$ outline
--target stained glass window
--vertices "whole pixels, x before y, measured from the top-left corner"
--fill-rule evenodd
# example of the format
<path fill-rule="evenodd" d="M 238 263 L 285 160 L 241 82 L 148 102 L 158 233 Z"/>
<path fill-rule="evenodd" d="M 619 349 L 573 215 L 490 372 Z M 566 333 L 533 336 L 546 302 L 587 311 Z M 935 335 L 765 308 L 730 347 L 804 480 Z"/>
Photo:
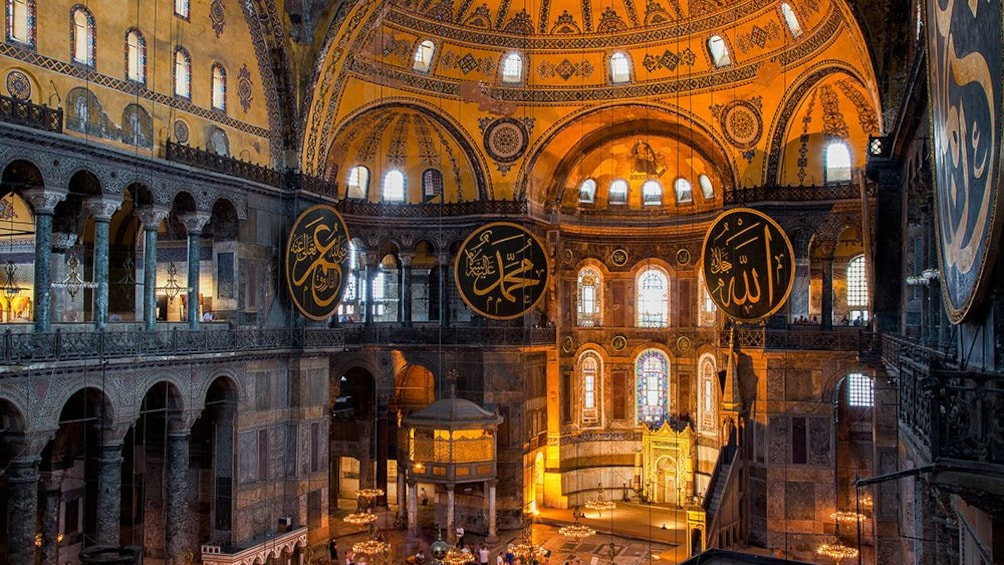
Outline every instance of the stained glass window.
<path fill-rule="evenodd" d="M 654 427 L 660 425 L 668 417 L 669 379 L 669 361 L 665 354 L 658 350 L 650 349 L 641 353 L 636 361 L 637 411 L 638 421 Z"/>
<path fill-rule="evenodd" d="M 582 419 L 584 424 L 591 424 L 598 422 L 598 395 L 599 397 L 598 386 L 601 378 L 600 365 L 600 361 L 595 352 L 589 351 L 583 355 L 580 366 L 582 399 Z"/>
<path fill-rule="evenodd" d="M 601 322 L 600 298 L 601 286 L 601 276 L 594 268 L 586 267 L 579 272 L 578 283 L 578 326 L 583 327 L 599 326 Z"/>

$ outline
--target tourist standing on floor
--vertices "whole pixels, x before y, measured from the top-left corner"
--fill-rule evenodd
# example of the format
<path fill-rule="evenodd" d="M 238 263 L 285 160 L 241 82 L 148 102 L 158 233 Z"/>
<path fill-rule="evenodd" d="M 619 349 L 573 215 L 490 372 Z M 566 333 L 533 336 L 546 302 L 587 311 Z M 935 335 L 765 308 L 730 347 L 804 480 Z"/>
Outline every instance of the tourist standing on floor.
<path fill-rule="evenodd" d="M 488 565 L 489 561 L 489 549 L 485 543 L 482 543 L 477 550 L 477 554 L 480 565 Z"/>
<path fill-rule="evenodd" d="M 457 548 L 462 549 L 464 548 L 464 539 L 465 531 L 462 525 L 458 525 L 455 531 L 457 538 Z"/>
<path fill-rule="evenodd" d="M 330 540 L 328 547 L 329 551 L 329 556 L 331 565 L 339 565 L 338 556 L 337 542 L 333 536 Z"/>

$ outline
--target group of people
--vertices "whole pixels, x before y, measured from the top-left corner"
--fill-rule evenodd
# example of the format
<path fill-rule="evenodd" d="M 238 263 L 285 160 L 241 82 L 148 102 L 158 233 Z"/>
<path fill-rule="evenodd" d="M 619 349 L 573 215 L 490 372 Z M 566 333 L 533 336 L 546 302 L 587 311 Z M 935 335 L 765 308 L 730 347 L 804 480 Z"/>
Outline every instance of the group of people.
<path fill-rule="evenodd" d="M 489 565 L 491 549 L 486 543 L 482 543 L 476 547 L 465 543 L 465 532 L 463 526 L 458 526 L 455 531 L 457 539 L 457 547 L 460 551 L 472 554 L 479 565 Z M 512 553 L 508 547 L 497 554 L 495 565 L 549 565 L 550 551 L 545 549 L 540 555 L 534 557 L 527 562 Z M 336 538 L 331 538 L 328 545 L 329 556 L 331 565 L 355 565 L 355 553 L 351 550 L 346 552 L 344 562 L 339 561 L 339 550 Z M 424 565 L 426 558 L 425 552 L 420 548 L 415 554 L 409 556 L 406 560 L 407 565 Z M 581 565 L 579 560 L 575 558 L 574 563 L 566 560 L 565 565 Z"/>

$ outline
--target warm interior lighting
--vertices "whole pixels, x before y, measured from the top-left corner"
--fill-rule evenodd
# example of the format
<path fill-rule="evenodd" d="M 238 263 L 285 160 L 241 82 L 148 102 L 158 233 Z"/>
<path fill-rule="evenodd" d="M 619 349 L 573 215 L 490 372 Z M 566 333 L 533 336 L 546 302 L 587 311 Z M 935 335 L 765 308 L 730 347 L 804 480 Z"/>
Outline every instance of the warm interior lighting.
<path fill-rule="evenodd" d="M 342 520 L 352 525 L 359 526 L 364 526 L 375 522 L 377 518 L 376 514 L 369 513 L 358 512 L 347 515 Z"/>
<path fill-rule="evenodd" d="M 577 520 L 575 524 L 562 527 L 557 531 L 563 536 L 570 537 L 576 539 L 582 539 L 595 534 L 595 530 L 587 525 L 579 524 Z"/>
<path fill-rule="evenodd" d="M 355 543 L 352 547 L 353 551 L 358 554 L 363 553 L 372 556 L 380 555 L 389 551 L 391 546 L 387 543 L 376 539 L 370 539 L 363 542 Z"/>
<path fill-rule="evenodd" d="M 600 513 L 612 510 L 616 507 L 616 503 L 605 499 L 603 495 L 602 484 L 601 482 L 598 487 L 598 495 L 596 499 L 587 501 L 584 505 L 587 509 L 595 510 Z"/>
<path fill-rule="evenodd" d="M 817 548 L 817 554 L 823 556 L 833 559 L 838 563 L 844 559 L 851 559 L 858 556 L 858 550 L 838 542 L 831 544 L 823 544 Z"/>
<path fill-rule="evenodd" d="M 450 548 L 446 553 L 446 555 L 440 560 L 447 565 L 464 565 L 475 562 L 475 559 L 473 553 L 459 550 L 455 548 Z"/>
<path fill-rule="evenodd" d="M 867 517 L 861 513 L 849 511 L 839 511 L 831 513 L 830 518 L 842 523 L 854 523 L 865 520 Z"/>
<path fill-rule="evenodd" d="M 365 488 L 357 491 L 356 493 L 357 497 L 366 498 L 374 498 L 385 495 L 385 490 L 378 488 Z"/>

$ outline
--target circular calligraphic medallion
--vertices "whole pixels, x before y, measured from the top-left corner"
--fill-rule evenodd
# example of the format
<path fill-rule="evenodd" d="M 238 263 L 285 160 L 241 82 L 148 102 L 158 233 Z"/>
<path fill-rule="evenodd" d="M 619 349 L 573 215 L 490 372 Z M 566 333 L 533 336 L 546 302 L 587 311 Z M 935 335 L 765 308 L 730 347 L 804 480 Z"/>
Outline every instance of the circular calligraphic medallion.
<path fill-rule="evenodd" d="M 732 318 L 747 321 L 758 320 L 772 315 L 783 305 L 791 291 L 794 280 L 794 266 L 793 251 L 787 235 L 772 218 L 756 210 L 745 208 L 737 208 L 721 213 L 708 229 L 703 243 L 701 265 L 709 294 L 716 305 Z"/>
<path fill-rule="evenodd" d="M 627 251 L 621 248 L 617 248 L 611 253 L 610 260 L 612 264 L 618 267 L 624 266 L 628 261 L 628 255 Z"/>
<path fill-rule="evenodd" d="M 1002 136 L 1004 129 L 1002 54 L 1001 0 L 974 3 L 927 0 L 927 15 L 932 137 L 933 141 L 936 213 L 943 297 L 948 315 L 953 323 L 960 323 L 983 302 L 992 282 L 991 277 L 1001 238 L 1001 200 Z"/>
<path fill-rule="evenodd" d="M 574 346 L 573 338 L 570 336 L 566 336 L 562 342 L 562 350 L 566 353 L 570 353 Z"/>
<path fill-rule="evenodd" d="M 685 352 L 689 350 L 691 346 L 691 341 L 687 336 L 682 336 L 677 339 L 676 345 L 681 352 Z"/>
<path fill-rule="evenodd" d="M 520 157 L 526 149 L 528 141 L 528 134 L 524 124 L 514 119 L 504 118 L 495 121 L 488 125 L 484 132 L 484 146 L 494 160 L 504 163 L 513 162 Z"/>
<path fill-rule="evenodd" d="M 521 316 L 535 306 L 546 290 L 549 271 L 548 257 L 539 239 L 520 225 L 506 222 L 496 222 L 487 224 L 476 230 L 465 240 L 460 249 L 456 263 L 455 282 L 462 298 L 474 311 L 483 316 L 494 319 L 511 319 Z"/>
<path fill-rule="evenodd" d="M 685 248 L 682 248 L 677 251 L 676 256 L 677 264 L 681 266 L 685 266 L 689 264 L 691 260 L 691 254 L 689 250 Z"/>
<path fill-rule="evenodd" d="M 174 122 L 174 132 L 175 138 L 178 142 L 183 144 L 187 144 L 189 140 L 189 128 L 186 122 L 179 119 Z"/>
<path fill-rule="evenodd" d="M 333 207 L 321 204 L 307 209 L 296 220 L 290 232 L 286 248 L 285 269 L 288 291 L 298 310 L 305 316 L 314 320 L 324 320 L 334 313 L 345 285 L 345 272 L 343 268 L 348 256 L 349 237 L 344 221 Z"/>
<path fill-rule="evenodd" d="M 574 261 L 574 254 L 572 250 L 566 248 L 563 252 L 563 259 L 566 265 L 571 265 Z"/>
<path fill-rule="evenodd" d="M 616 351 L 620 351 L 624 349 L 627 345 L 627 340 L 625 336 L 621 335 L 616 335 L 612 340 L 611 344 L 612 348 Z"/>

